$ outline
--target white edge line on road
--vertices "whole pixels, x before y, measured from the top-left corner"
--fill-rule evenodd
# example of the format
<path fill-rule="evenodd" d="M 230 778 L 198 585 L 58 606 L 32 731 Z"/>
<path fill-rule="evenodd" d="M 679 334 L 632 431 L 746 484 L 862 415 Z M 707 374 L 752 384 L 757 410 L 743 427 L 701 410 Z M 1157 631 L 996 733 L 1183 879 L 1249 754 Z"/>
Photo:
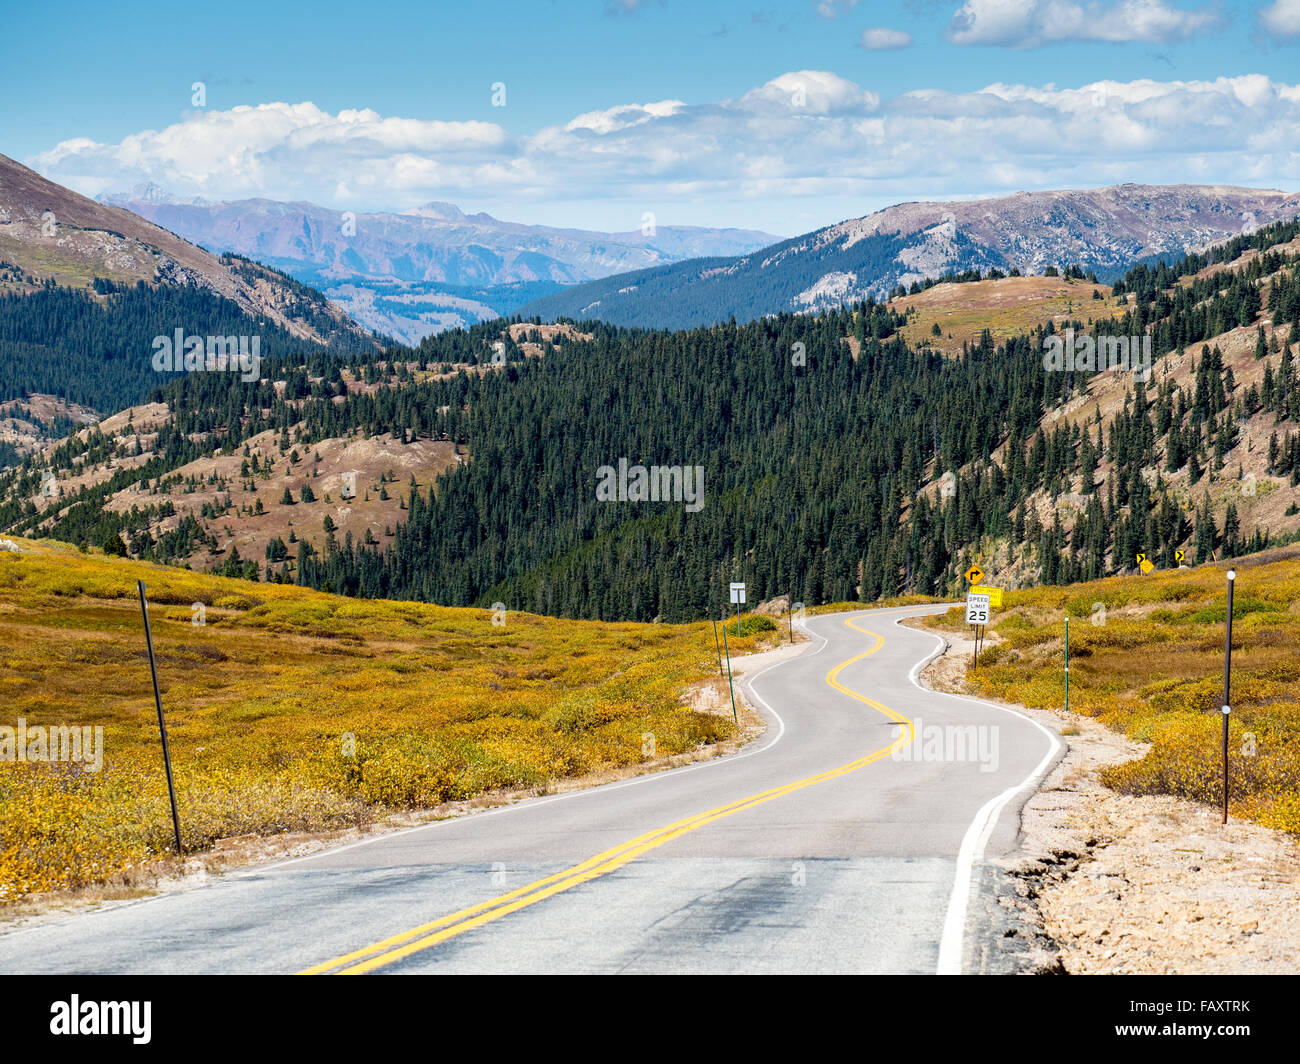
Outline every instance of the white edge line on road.
<path fill-rule="evenodd" d="M 544 798 L 520 801 L 501 807 L 381 834 L 341 846 L 286 860 L 213 877 L 215 881 L 201 884 L 115 905 L 105 906 L 47 921 L 38 921 L 28 926 L 0 932 L 0 939 L 17 937 L 88 917 L 106 916 L 129 909 L 158 902 L 196 890 L 210 889 L 224 882 L 245 880 L 300 863 L 333 856 L 359 847 L 453 824 L 561 801 L 658 781 L 698 769 L 723 766 L 768 751 L 785 736 L 786 726 L 784 720 L 751 686 L 768 671 L 804 655 L 800 654 L 773 662 L 741 681 L 741 686 L 770 713 L 777 723 L 777 734 L 762 746 L 723 757 L 660 772 L 652 772 L 632 779 Z M 800 626 L 805 633 L 820 641 L 822 645 L 806 657 L 814 657 L 829 645 L 829 639 L 815 632 L 805 620 Z M 842 616 L 885 611 L 869 609 L 825 616 Z"/>
<path fill-rule="evenodd" d="M 776 721 L 778 727 L 776 735 L 762 746 L 694 764 L 657 772 L 653 771 L 631 779 L 572 791 L 564 794 L 531 800 L 525 799 L 501 807 L 378 835 L 338 847 L 241 872 L 238 877 L 249 877 L 298 863 L 336 855 L 358 847 L 389 840 L 416 832 L 429 830 L 523 809 L 533 809 L 555 802 L 610 792 L 632 786 L 655 782 L 700 769 L 725 765 L 765 752 L 777 744 L 785 734 L 785 722 L 776 711 L 755 693 L 751 686 L 749 693 L 764 706 Z M 751 678 L 741 681 L 741 686 L 745 688 L 769 670 L 794 658 L 785 658 L 765 666 Z"/>
<path fill-rule="evenodd" d="M 296 864 L 339 854 L 355 848 L 465 821 L 471 818 L 476 820 L 525 808 L 536 808 L 553 802 L 606 793 L 627 787 L 655 782 L 700 769 L 727 765 L 751 756 L 763 753 L 775 746 L 785 736 L 786 726 L 782 717 L 753 687 L 754 683 L 767 672 L 789 661 L 805 658 L 803 653 L 773 662 L 740 681 L 740 685 L 776 719 L 778 728 L 775 736 L 760 747 L 670 770 L 649 773 L 632 779 L 578 790 L 546 798 L 520 801 L 498 808 L 470 814 L 465 817 L 455 817 L 380 835 L 284 861 L 257 867 L 231 875 L 231 879 L 248 878 Z M 821 645 L 806 658 L 815 657 L 830 644 L 828 638 L 815 632 L 805 621 L 800 626 L 805 633 L 820 641 Z M 825 616 L 843 616 L 847 614 L 831 614 Z M 851 616 L 859 611 L 848 611 Z"/>
<path fill-rule="evenodd" d="M 957 859 L 957 865 L 942 934 L 936 973 L 940 975 L 962 974 L 965 926 L 975 862 L 980 859 L 1004 808 L 1015 796 L 1037 782 L 1064 749 L 1058 737 L 1041 723 L 1010 707 L 980 699 L 924 687 L 918 680 L 919 672 L 945 648 L 946 640 L 935 633 L 911 629 L 936 639 L 939 644 L 935 651 L 914 666 L 909 675 L 909 681 L 919 690 L 1000 710 L 1025 720 L 1047 736 L 1051 744 L 1049 751 L 1024 780 L 991 799 L 980 808 L 963 837 Z M 901 618 L 893 623 L 900 626 Z"/>
<path fill-rule="evenodd" d="M 762 703 L 778 724 L 776 735 L 760 747 L 674 769 L 650 773 L 630 779 L 539 799 L 526 799 L 499 807 L 380 834 L 337 847 L 327 848 L 304 856 L 217 875 L 216 882 L 197 884 L 145 898 L 68 915 L 65 919 L 35 922 L 28 926 L 0 932 L 0 939 L 15 937 L 86 917 L 105 915 L 156 902 L 197 889 L 209 889 L 219 883 L 246 880 L 299 863 L 333 856 L 356 848 L 450 825 L 527 808 L 534 808 L 554 802 L 622 789 L 629 786 L 653 782 L 702 768 L 720 766 L 762 753 L 776 745 L 785 734 L 785 721 L 751 689 L 750 694 Z M 742 681 L 742 686 L 752 683 L 769 670 L 794 658 L 784 658 L 766 666 L 749 679 Z"/>
<path fill-rule="evenodd" d="M 554 802 L 610 792 L 632 786 L 655 782 L 699 769 L 726 765 L 767 751 L 777 744 L 785 734 L 785 722 L 776 711 L 755 693 L 750 685 L 766 672 L 794 658 L 784 658 L 766 666 L 751 677 L 741 681 L 741 687 L 749 687 L 749 693 L 765 707 L 777 723 L 777 734 L 761 746 L 734 754 L 664 771 L 650 772 L 632 779 L 578 790 L 545 798 L 518 801 L 501 807 L 382 834 L 334 848 L 251 869 L 230 878 L 246 878 L 299 863 L 336 855 L 358 847 L 389 840 L 405 835 L 519 810 L 537 808 Z"/>
<path fill-rule="evenodd" d="M 753 688 L 753 683 L 771 669 L 805 655 L 800 654 L 773 662 L 741 681 L 741 686 L 772 715 L 777 725 L 776 735 L 759 747 L 675 769 L 649 773 L 632 779 L 539 799 L 518 801 L 501 807 L 381 834 L 337 847 L 329 848 L 296 858 L 218 875 L 213 881 L 115 905 L 104 906 L 50 921 L 38 921 L 28 926 L 0 932 L 0 939 L 16 937 L 87 917 L 102 916 L 153 903 L 196 889 L 209 889 L 223 882 L 246 880 L 300 863 L 333 856 L 359 847 L 453 824 L 561 801 L 653 782 L 699 769 L 725 765 L 768 751 L 783 738 L 786 728 L 784 720 Z M 805 620 L 799 627 L 822 643 L 808 658 L 818 655 L 830 643 L 827 638 L 813 631 Z"/>
<path fill-rule="evenodd" d="M 767 672 L 789 661 L 805 657 L 800 654 L 770 663 L 751 676 L 741 680 L 740 685 L 771 714 L 777 724 L 777 734 L 761 746 L 734 754 L 664 771 L 650 772 L 632 779 L 578 790 L 545 798 L 518 801 L 502 807 L 438 821 L 376 836 L 333 848 L 237 873 L 229 878 L 246 878 L 299 863 L 336 855 L 358 847 L 392 839 L 416 832 L 430 830 L 449 825 L 528 808 L 536 808 L 554 802 L 610 792 L 632 786 L 656 782 L 700 769 L 728 765 L 771 749 L 785 736 L 786 726 L 783 718 L 751 686 Z M 800 626 L 808 634 L 821 641 L 822 645 L 807 658 L 815 657 L 829 644 L 828 639 L 814 632 L 805 623 Z"/>
<path fill-rule="evenodd" d="M 219 883 L 245 880 L 299 863 L 333 856 L 355 848 L 449 825 L 551 803 L 658 781 L 699 769 L 725 765 L 768 751 L 783 738 L 786 728 L 783 718 L 753 690 L 752 684 L 767 671 L 804 655 L 800 654 L 773 662 L 741 681 L 741 686 L 771 714 L 777 725 L 776 735 L 761 746 L 734 754 L 660 772 L 651 772 L 635 778 L 540 799 L 518 801 L 504 806 L 377 835 L 338 847 L 329 848 L 299 857 L 216 876 L 216 882 L 201 884 L 115 905 L 100 907 L 53 920 L 35 922 L 28 926 L 0 932 L 0 939 L 16 937 L 87 917 L 102 916 L 153 903 L 196 889 L 209 889 Z M 804 623 L 800 627 L 823 644 L 807 657 L 813 657 L 827 647 L 829 640 L 813 631 Z"/>

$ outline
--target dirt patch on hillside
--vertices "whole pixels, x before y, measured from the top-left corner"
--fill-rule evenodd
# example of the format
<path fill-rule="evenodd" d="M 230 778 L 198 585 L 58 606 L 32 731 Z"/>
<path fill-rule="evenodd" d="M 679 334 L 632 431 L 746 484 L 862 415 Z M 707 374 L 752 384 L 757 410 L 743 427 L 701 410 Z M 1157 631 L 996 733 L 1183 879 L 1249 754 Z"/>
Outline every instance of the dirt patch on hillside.
<path fill-rule="evenodd" d="M 1061 735 L 1068 752 L 1023 809 L 1021 846 L 997 862 L 1008 879 L 1000 903 L 1014 912 L 1017 936 L 1036 944 L 1027 955 L 1028 970 L 1091 974 L 1288 974 L 1300 968 L 1300 843 L 1290 835 L 1232 818 L 1223 826 L 1218 810 L 1182 799 L 1162 796 L 1129 797 L 1104 787 L 1097 778 L 1103 768 L 1142 756 L 1146 748 L 1088 718 L 1062 711 L 1016 707 Z M 922 679 L 936 689 L 970 694 L 964 679 L 972 648 L 969 641 L 948 636 L 951 648 L 922 672 Z"/>
<path fill-rule="evenodd" d="M 0 442 L 12 445 L 20 456 L 26 456 L 57 436 L 59 422 L 66 420 L 75 424 L 91 424 L 98 420 L 98 414 L 89 408 L 54 396 L 34 393 L 23 399 L 13 399 L 0 403 Z"/>
<path fill-rule="evenodd" d="M 287 454 L 279 450 L 277 433 L 271 429 L 249 439 L 244 450 L 229 455 L 218 452 L 170 471 L 160 491 L 153 482 L 130 485 L 108 499 L 103 508 L 118 513 L 170 501 L 175 513 L 152 521 L 149 531 L 156 536 L 175 530 L 186 515 L 198 520 L 209 540 L 200 544 L 184 559 L 196 569 L 209 570 L 234 557 L 255 562 L 269 571 L 297 558 L 300 540 L 324 555 L 329 537 L 342 544 L 350 533 L 356 543 L 387 548 L 407 516 L 406 501 L 413 488 L 427 497 L 436 478 L 466 460 L 453 443 L 426 439 L 404 442 L 387 434 L 375 437 L 323 439 L 309 444 L 295 443 Z M 267 547 L 278 537 L 283 553 L 272 560 Z"/>

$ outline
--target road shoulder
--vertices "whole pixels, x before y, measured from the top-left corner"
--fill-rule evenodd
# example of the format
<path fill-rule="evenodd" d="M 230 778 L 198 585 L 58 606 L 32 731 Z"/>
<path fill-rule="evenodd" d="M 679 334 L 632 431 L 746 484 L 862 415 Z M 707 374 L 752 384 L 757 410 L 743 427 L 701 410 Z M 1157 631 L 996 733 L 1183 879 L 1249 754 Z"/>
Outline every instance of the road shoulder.
<path fill-rule="evenodd" d="M 1233 818 L 1224 828 L 1215 809 L 1175 797 L 1122 795 L 1100 784 L 1102 769 L 1142 756 L 1147 748 L 1087 717 L 1058 710 L 1014 706 L 1060 735 L 1067 752 L 1022 808 L 1020 842 L 1014 851 L 988 863 L 978 887 L 986 928 L 968 942 L 968 969 L 987 972 L 1177 974 L 1293 973 L 1300 965 L 1300 843 L 1290 835 Z M 964 678 L 972 647 L 970 642 L 946 633 L 950 646 L 921 672 L 921 682 L 936 690 L 970 694 Z"/>

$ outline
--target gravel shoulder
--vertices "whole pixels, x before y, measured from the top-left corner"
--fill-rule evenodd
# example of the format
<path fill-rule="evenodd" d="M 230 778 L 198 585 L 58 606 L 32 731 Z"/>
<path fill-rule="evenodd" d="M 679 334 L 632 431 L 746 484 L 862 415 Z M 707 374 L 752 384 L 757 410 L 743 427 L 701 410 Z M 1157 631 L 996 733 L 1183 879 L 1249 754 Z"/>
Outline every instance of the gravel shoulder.
<path fill-rule="evenodd" d="M 1001 872 L 993 900 L 1003 911 L 1007 939 L 1019 939 L 1018 971 L 1082 974 L 1290 974 L 1300 970 L 1300 839 L 1232 817 L 1225 828 L 1218 810 L 1182 799 L 1164 796 L 1127 797 L 1103 786 L 1097 777 L 1103 768 L 1142 756 L 1147 747 L 1073 712 L 1016 707 L 1060 734 L 1068 751 L 1023 809 L 1020 845 L 996 863 Z M 922 680 L 934 689 L 973 694 L 964 680 L 972 643 L 948 633 L 949 648 L 923 671 Z"/>

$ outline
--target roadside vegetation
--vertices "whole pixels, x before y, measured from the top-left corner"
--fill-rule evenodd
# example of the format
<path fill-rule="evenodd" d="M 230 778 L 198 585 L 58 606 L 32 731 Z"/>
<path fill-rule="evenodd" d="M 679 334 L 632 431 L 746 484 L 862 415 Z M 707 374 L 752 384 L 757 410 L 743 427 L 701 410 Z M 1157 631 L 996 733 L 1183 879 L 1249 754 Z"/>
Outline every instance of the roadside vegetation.
<path fill-rule="evenodd" d="M 990 628 L 1000 639 L 980 654 L 978 671 L 967 670 L 968 683 L 979 694 L 1029 706 L 1056 709 L 1064 706 L 1064 617 L 1070 616 L 1070 708 L 1151 745 L 1144 758 L 1106 770 L 1102 782 L 1126 794 L 1168 794 L 1213 804 L 1222 802 L 1222 727 L 1223 661 L 1228 563 L 1008 593 Z M 1230 813 L 1273 827 L 1300 834 L 1300 553 L 1291 547 L 1236 560 L 1229 757 Z M 927 619 L 928 626 L 965 632 L 963 608 Z"/>
<path fill-rule="evenodd" d="M 220 838 L 361 825 L 393 811 L 429 807 L 503 788 L 546 788 L 555 781 L 613 769 L 723 741 L 734 733 L 731 717 L 692 710 L 680 701 L 687 686 L 718 674 L 713 632 L 709 623 L 674 625 L 564 621 L 522 613 L 345 598 L 287 585 L 256 583 L 88 554 L 50 542 L 17 541 L 23 552 L 0 552 L 0 725 L 104 727 L 103 767 L 92 773 L 79 763 L 0 761 L 0 901 L 102 881 L 173 850 L 172 828 L 135 581 L 146 580 L 186 852 L 202 850 Z M 775 628 L 746 615 L 729 635 L 733 654 L 752 652 Z"/>

